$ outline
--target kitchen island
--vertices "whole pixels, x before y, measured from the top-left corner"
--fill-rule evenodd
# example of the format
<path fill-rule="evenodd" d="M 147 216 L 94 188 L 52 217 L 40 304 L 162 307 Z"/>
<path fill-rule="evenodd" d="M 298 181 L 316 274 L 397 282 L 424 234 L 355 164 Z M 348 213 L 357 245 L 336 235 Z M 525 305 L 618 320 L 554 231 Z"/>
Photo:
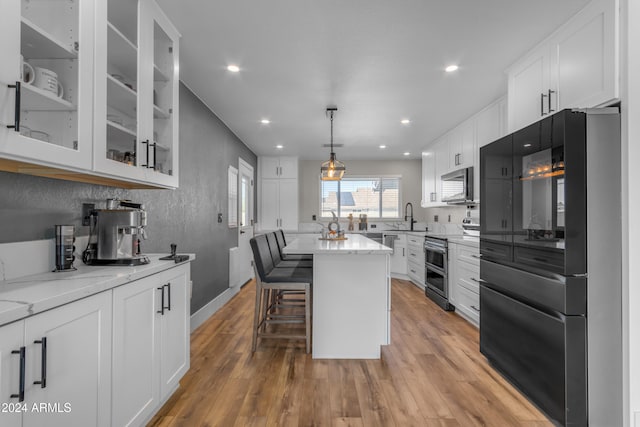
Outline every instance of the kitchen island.
<path fill-rule="evenodd" d="M 312 347 L 313 358 L 350 359 L 380 359 L 380 346 L 390 344 L 390 272 L 389 257 L 392 252 L 390 248 L 358 234 L 347 234 L 347 240 L 322 240 L 317 236 L 300 236 L 289 243 L 282 251 L 286 254 L 313 254 L 313 278 Z"/>

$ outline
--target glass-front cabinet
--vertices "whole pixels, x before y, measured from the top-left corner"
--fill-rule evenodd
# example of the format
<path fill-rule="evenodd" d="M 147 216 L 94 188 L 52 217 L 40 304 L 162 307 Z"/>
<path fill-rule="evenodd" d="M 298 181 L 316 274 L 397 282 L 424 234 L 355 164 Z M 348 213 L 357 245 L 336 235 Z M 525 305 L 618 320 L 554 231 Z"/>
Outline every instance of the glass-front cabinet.
<path fill-rule="evenodd" d="M 170 187 L 178 187 L 177 155 L 178 47 L 178 33 L 152 0 L 108 0 L 97 5 L 98 10 L 97 17 L 106 16 L 108 22 L 97 22 L 97 46 L 105 46 L 96 56 L 95 90 L 95 140 L 94 165 L 99 172 Z"/>
<path fill-rule="evenodd" d="M 0 67 L 0 152 L 3 158 L 21 162 L 58 166 L 74 170 L 91 168 L 92 137 L 92 99 L 94 39 L 93 34 L 94 0 L 3 0 L 0 16 L 0 52 L 2 56 Z"/>

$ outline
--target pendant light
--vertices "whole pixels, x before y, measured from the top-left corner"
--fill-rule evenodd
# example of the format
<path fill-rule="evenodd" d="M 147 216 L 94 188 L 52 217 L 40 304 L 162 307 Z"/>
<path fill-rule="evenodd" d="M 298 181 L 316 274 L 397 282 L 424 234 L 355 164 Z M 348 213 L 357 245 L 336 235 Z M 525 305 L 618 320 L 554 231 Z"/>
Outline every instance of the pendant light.
<path fill-rule="evenodd" d="M 337 110 L 337 107 L 327 107 L 326 114 L 330 116 L 331 127 L 330 146 L 331 151 L 329 160 L 321 164 L 321 180 L 326 181 L 339 181 L 343 176 L 346 169 L 344 164 L 336 159 L 333 147 L 333 120 L 334 114 Z"/>

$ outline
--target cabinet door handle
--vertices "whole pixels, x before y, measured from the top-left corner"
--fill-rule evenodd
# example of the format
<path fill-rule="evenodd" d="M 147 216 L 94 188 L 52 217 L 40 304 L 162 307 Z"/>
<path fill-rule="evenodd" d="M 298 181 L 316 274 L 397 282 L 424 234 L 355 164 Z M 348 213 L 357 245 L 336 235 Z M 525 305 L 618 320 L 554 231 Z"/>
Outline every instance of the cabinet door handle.
<path fill-rule="evenodd" d="M 547 113 L 544 112 L 544 99 L 548 96 L 542 92 L 540 100 L 540 104 L 541 116 L 543 116 L 547 114 Z"/>
<path fill-rule="evenodd" d="M 20 130 L 20 115 L 21 93 L 21 81 L 16 81 L 14 85 L 8 85 L 9 88 L 14 88 L 16 93 L 15 96 L 15 104 L 14 121 L 14 125 L 7 125 L 7 128 L 13 129 L 17 132 L 21 131 Z"/>
<path fill-rule="evenodd" d="M 156 288 L 161 291 L 161 303 L 160 310 L 159 310 L 156 312 L 164 316 L 165 303 L 165 299 L 164 286 Z"/>
<path fill-rule="evenodd" d="M 167 287 L 167 295 L 168 303 L 167 307 L 166 307 L 168 311 L 171 311 L 171 284 L 169 281 L 169 283 L 165 285 L 163 285 Z"/>
<path fill-rule="evenodd" d="M 405 248 L 401 248 L 403 249 L 403 255 L 402 255 L 404 258 L 405 254 Z"/>
<path fill-rule="evenodd" d="M 154 158 L 153 165 L 149 167 L 151 168 L 155 171 L 157 168 L 157 143 L 155 142 L 153 144 L 149 144 L 149 145 L 153 146 L 153 154 Z"/>
<path fill-rule="evenodd" d="M 552 109 L 552 104 L 551 95 L 556 93 L 557 92 L 549 89 L 548 92 L 548 113 L 555 112 L 555 109 Z"/>
<path fill-rule="evenodd" d="M 473 277 L 469 277 L 471 278 L 469 279 L 477 283 L 481 283 L 479 282 L 481 281 Z"/>
<path fill-rule="evenodd" d="M 43 337 L 39 340 L 35 340 L 33 344 L 41 344 L 41 377 L 40 381 L 34 381 L 33 384 L 40 384 L 42 388 L 46 388 L 46 368 L 47 362 L 46 364 L 47 356 L 47 337 Z"/>
<path fill-rule="evenodd" d="M 141 144 L 146 144 L 146 164 L 142 164 L 139 166 L 148 168 L 149 160 L 149 141 L 148 139 L 146 140 L 141 142 Z"/>
<path fill-rule="evenodd" d="M 479 259 L 483 256 L 480 254 L 471 254 L 471 257 L 478 259 Z"/>
<path fill-rule="evenodd" d="M 481 312 L 479 311 L 481 310 L 474 305 L 469 306 L 476 311 L 479 312 Z"/>
<path fill-rule="evenodd" d="M 20 375 L 19 382 L 19 392 L 16 394 L 11 394 L 9 398 L 18 398 L 19 403 L 24 401 L 25 385 L 25 364 L 26 356 L 25 358 L 26 349 L 23 345 L 19 350 L 14 350 L 10 353 L 15 354 L 19 354 L 20 356 L 19 365 L 20 363 L 19 374 Z"/>

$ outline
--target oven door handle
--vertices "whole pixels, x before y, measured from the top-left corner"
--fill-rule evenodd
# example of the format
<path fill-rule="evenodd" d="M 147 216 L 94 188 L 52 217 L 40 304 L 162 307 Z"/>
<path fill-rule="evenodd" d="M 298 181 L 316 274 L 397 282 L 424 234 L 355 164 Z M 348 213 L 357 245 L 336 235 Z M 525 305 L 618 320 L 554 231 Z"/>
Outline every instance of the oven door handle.
<path fill-rule="evenodd" d="M 434 252 L 444 254 L 446 253 L 446 249 L 439 246 L 435 246 L 427 244 L 424 245 L 425 250 L 429 250 Z"/>
<path fill-rule="evenodd" d="M 433 264 L 428 263 L 426 262 L 425 264 L 425 268 L 428 269 L 435 271 L 435 272 L 440 274 L 444 277 L 447 277 L 445 270 Z"/>

